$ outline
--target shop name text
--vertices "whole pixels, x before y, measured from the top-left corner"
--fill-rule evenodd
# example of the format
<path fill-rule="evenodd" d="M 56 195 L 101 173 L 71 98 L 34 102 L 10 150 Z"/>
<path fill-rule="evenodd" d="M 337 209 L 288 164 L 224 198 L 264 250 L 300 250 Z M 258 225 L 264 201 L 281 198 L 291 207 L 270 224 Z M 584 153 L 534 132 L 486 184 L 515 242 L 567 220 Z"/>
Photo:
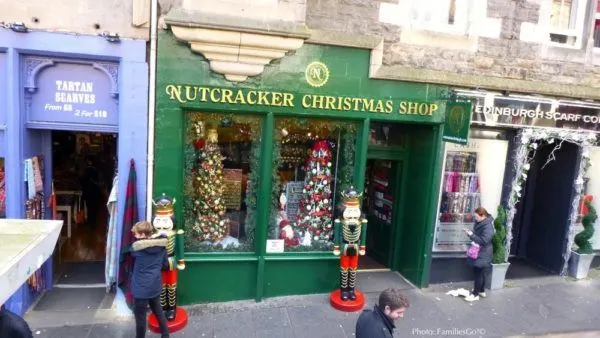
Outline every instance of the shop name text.
<path fill-rule="evenodd" d="M 476 105 L 474 108 L 474 112 L 478 114 L 489 114 L 507 116 L 528 118 L 535 119 L 543 119 L 557 121 L 567 121 L 589 123 L 593 123 L 595 124 L 600 123 L 600 117 L 595 115 L 587 115 L 576 113 L 568 113 L 553 111 L 541 111 L 528 109 L 505 107 L 490 106 Z"/>
<path fill-rule="evenodd" d="M 354 111 L 389 114 L 395 112 L 404 115 L 410 115 L 431 116 L 438 111 L 439 107 L 437 103 L 430 103 L 402 101 L 395 107 L 395 101 L 387 99 L 381 99 L 305 94 L 298 98 L 293 93 L 283 92 L 223 88 L 181 85 L 170 85 L 165 87 L 166 93 L 171 100 L 176 100 L 180 103 L 196 102 L 225 104 L 270 106 L 281 107 L 329 110 Z"/>

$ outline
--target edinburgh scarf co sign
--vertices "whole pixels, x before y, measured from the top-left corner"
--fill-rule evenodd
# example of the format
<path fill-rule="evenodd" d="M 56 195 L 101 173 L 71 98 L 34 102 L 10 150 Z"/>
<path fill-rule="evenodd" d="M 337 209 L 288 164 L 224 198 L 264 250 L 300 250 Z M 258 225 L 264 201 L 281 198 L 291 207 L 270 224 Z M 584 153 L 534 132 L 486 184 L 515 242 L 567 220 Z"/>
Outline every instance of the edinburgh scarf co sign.
<path fill-rule="evenodd" d="M 583 130 L 600 132 L 600 104 L 581 101 L 566 101 L 530 96 L 506 96 L 475 92 L 459 93 L 459 95 L 470 98 L 473 102 L 471 124 L 491 126 L 503 126 L 516 128 L 526 126 Z"/>

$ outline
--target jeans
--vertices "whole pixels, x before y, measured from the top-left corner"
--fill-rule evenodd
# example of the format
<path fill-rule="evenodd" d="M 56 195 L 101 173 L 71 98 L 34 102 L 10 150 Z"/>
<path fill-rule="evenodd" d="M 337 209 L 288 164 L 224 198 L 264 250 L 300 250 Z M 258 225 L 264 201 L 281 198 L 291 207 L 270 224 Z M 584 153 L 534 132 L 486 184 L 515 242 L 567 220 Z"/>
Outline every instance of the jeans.
<path fill-rule="evenodd" d="M 134 301 L 134 312 L 136 324 L 136 338 L 144 338 L 146 333 L 146 320 L 147 308 L 149 304 L 152 312 L 156 317 L 158 321 L 160 327 L 161 333 L 161 338 L 168 338 L 169 334 L 166 317 L 164 312 L 160 304 L 160 296 L 149 299 L 140 299 L 136 298 Z"/>
<path fill-rule="evenodd" d="M 486 267 L 474 267 L 474 281 L 473 296 L 477 296 L 481 293 L 485 292 L 485 286 L 489 269 Z"/>

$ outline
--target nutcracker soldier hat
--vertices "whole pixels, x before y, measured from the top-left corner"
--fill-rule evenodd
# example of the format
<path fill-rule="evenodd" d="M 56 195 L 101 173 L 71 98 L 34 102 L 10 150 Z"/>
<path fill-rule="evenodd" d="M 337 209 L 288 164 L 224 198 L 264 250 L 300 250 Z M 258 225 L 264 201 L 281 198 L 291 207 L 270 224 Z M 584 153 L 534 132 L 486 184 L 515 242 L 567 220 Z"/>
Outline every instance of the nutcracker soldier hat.
<path fill-rule="evenodd" d="M 355 188 L 352 185 L 351 187 L 341 193 L 341 195 L 343 199 L 343 203 L 344 207 L 360 207 L 360 198 L 362 197 L 362 193 L 358 193 Z"/>
<path fill-rule="evenodd" d="M 172 198 L 163 193 L 157 200 L 153 200 L 153 204 L 154 204 L 156 210 L 155 215 L 158 216 L 168 216 L 170 217 L 174 215 L 174 209 L 173 207 L 176 201 L 175 198 Z"/>

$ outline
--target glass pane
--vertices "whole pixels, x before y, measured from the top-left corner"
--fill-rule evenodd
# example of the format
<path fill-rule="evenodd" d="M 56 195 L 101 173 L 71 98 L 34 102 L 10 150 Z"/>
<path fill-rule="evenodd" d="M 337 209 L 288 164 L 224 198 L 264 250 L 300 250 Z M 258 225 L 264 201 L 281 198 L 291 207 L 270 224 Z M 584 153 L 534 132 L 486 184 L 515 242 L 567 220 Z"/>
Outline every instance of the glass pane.
<path fill-rule="evenodd" d="M 283 242 L 284 251 L 327 251 L 332 250 L 333 222 L 338 213 L 336 207 L 340 198 L 339 193 L 353 183 L 354 171 L 354 162 L 357 125 L 348 122 L 314 119 L 277 118 L 275 122 L 275 139 L 271 217 L 269 228 L 269 238 Z"/>
<path fill-rule="evenodd" d="M 485 207 L 490 214 L 495 215 L 497 206 L 500 204 L 505 167 L 509 141 L 492 139 L 479 139 L 471 138 L 468 145 L 446 144 L 447 148 L 444 176 L 443 176 L 439 215 L 435 233 L 433 251 L 440 252 L 446 251 L 451 252 L 466 251 L 470 240 L 464 233 L 463 229 L 472 228 L 474 220 L 474 210 L 480 206 Z"/>
<path fill-rule="evenodd" d="M 187 125 L 185 146 L 184 209 L 185 247 L 186 251 L 212 252 L 219 251 L 254 251 L 255 220 L 258 177 L 260 161 L 260 141 L 262 133 L 262 121 L 261 117 L 205 113 L 187 113 L 186 118 Z"/>
<path fill-rule="evenodd" d="M 575 15 L 572 15 L 574 7 L 576 9 L 576 1 L 568 0 L 553 0 L 552 4 L 551 25 L 553 27 L 563 29 L 567 29 L 571 28 L 571 21 L 574 21 Z"/>
<path fill-rule="evenodd" d="M 402 126 L 398 124 L 373 122 L 371 124 L 369 138 L 369 145 L 374 146 L 394 147 L 399 148 L 404 148 L 406 145 L 406 135 L 403 131 Z"/>

